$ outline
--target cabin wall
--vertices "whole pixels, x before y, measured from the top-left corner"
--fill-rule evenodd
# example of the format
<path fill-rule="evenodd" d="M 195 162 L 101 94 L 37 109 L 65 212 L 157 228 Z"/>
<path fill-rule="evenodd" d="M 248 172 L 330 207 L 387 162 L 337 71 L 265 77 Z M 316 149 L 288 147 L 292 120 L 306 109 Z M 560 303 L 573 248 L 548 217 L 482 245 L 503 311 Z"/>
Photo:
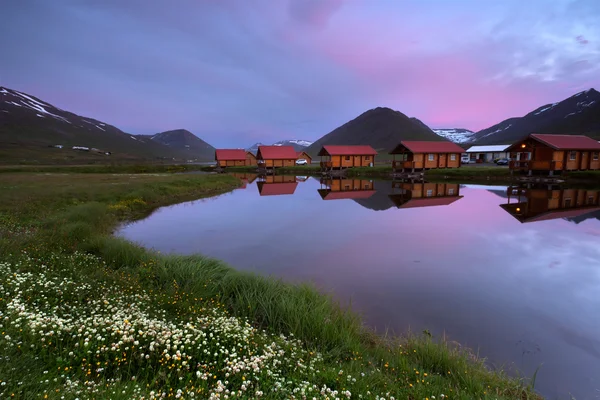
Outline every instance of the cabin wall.
<path fill-rule="evenodd" d="M 565 152 L 563 151 L 555 151 L 553 152 L 553 156 L 552 158 L 554 162 L 554 170 L 562 170 L 564 167 L 565 156 Z"/>
<path fill-rule="evenodd" d="M 566 155 L 566 170 L 575 170 L 579 169 L 581 157 L 581 152 L 577 151 L 573 152 L 575 153 L 575 158 L 573 161 L 571 158 L 571 151 L 565 151 Z"/>
<path fill-rule="evenodd" d="M 594 151 L 596 152 L 591 152 L 590 158 L 590 162 L 589 169 L 592 170 L 600 170 L 600 152 L 598 151 Z"/>
<path fill-rule="evenodd" d="M 331 160 L 333 168 L 341 168 L 364 167 L 369 167 L 370 163 L 374 163 L 374 156 L 367 156 L 355 155 L 343 156 L 335 155 L 331 156 Z"/>
<path fill-rule="evenodd" d="M 255 157 L 251 155 L 247 154 L 246 156 L 245 165 L 248 166 L 256 166 L 257 164 L 257 162 L 256 157 Z"/>
<path fill-rule="evenodd" d="M 265 160 L 264 166 L 267 168 L 272 168 L 287 167 L 294 166 L 296 160 L 294 159 L 284 159 L 286 160 L 278 159 L 265 159 L 264 162 Z"/>
<path fill-rule="evenodd" d="M 245 164 L 245 160 L 218 160 L 218 165 L 221 167 L 242 166 L 246 165 Z"/>
<path fill-rule="evenodd" d="M 451 154 L 447 154 L 447 168 L 459 168 L 461 165 L 460 159 L 461 155 L 462 154 L 452 153 Z M 452 156 L 454 155 L 454 160 L 452 160 Z"/>

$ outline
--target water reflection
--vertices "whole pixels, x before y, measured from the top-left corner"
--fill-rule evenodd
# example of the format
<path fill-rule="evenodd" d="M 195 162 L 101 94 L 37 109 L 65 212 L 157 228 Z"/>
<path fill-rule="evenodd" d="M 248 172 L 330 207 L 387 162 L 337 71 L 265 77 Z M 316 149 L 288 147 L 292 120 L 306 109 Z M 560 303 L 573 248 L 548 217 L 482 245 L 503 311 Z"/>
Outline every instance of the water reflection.
<path fill-rule="evenodd" d="M 356 199 L 364 199 L 369 198 L 375 194 L 374 185 L 373 180 L 344 178 L 324 178 L 320 180 L 321 187 L 318 192 L 323 200 Z"/>
<path fill-rule="evenodd" d="M 562 218 L 574 222 L 580 222 L 586 219 L 596 217 L 588 214 L 600 212 L 600 191 L 596 190 L 565 188 L 561 188 L 557 186 L 544 186 L 523 185 L 507 187 L 507 203 L 499 205 L 507 212 L 522 223 L 528 223 Z"/>
<path fill-rule="evenodd" d="M 298 185 L 296 178 L 296 176 L 274 175 L 267 175 L 258 177 L 257 185 L 260 196 L 287 195 L 293 195 Z"/>
<path fill-rule="evenodd" d="M 452 183 L 436 183 L 418 182 L 394 181 L 392 183 L 393 193 L 388 196 L 397 208 L 410 208 L 449 205 L 462 198 L 460 194 L 460 185 Z"/>

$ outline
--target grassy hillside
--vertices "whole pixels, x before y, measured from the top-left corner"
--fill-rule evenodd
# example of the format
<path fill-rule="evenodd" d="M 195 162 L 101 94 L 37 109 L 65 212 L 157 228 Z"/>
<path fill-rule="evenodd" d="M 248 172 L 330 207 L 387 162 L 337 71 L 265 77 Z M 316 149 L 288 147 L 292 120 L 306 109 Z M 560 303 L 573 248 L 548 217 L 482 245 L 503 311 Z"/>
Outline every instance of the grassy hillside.
<path fill-rule="evenodd" d="M 0 87 L 0 163 L 8 164 L 65 163 L 101 163 L 124 162 L 134 160 L 148 162 L 182 161 L 193 159 L 200 161 L 213 159 L 215 155 L 194 149 L 166 146 L 159 141 L 147 140 L 128 134 L 109 124 L 87 117 L 83 117 L 56 107 L 33 96 L 9 89 Z M 74 146 L 91 149 L 73 150 Z M 63 148 L 52 147 L 59 145 Z"/>

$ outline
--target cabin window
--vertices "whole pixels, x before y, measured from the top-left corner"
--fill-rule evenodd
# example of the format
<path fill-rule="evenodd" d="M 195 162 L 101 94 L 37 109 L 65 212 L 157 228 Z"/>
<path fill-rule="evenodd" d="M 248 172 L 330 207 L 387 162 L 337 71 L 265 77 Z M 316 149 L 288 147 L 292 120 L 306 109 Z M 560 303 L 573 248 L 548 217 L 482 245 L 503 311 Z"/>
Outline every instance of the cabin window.
<path fill-rule="evenodd" d="M 345 160 L 348 161 L 350 161 L 350 156 L 345 156 Z"/>
<path fill-rule="evenodd" d="M 588 199 L 588 205 L 590 205 L 594 204 L 594 196 L 589 196 Z"/>
<path fill-rule="evenodd" d="M 598 152 L 594 152 L 593 155 L 593 160 L 595 161 L 599 160 L 599 155 L 600 153 Z"/>
<path fill-rule="evenodd" d="M 456 159 L 456 154 L 451 154 L 450 156 L 450 160 L 453 161 L 457 160 Z"/>
<path fill-rule="evenodd" d="M 566 198 L 564 201 L 564 206 L 567 207 L 571 207 L 572 203 L 572 202 L 571 198 Z"/>
<path fill-rule="evenodd" d="M 350 190 L 350 185 L 345 185 L 344 189 L 346 190 Z"/>
<path fill-rule="evenodd" d="M 370 185 L 369 184 L 365 184 L 364 187 L 365 191 L 366 190 L 370 189 Z"/>
<path fill-rule="evenodd" d="M 434 154 L 429 154 L 428 156 L 428 160 L 430 161 L 434 161 Z"/>
<path fill-rule="evenodd" d="M 431 197 L 433 195 L 433 191 L 432 189 L 428 189 L 426 193 L 427 197 Z"/>
<path fill-rule="evenodd" d="M 449 195 L 453 195 L 454 193 L 454 188 L 450 188 L 448 191 L 448 193 Z"/>
<path fill-rule="evenodd" d="M 575 151 L 571 151 L 569 156 L 571 161 L 572 161 L 576 160 L 577 156 L 577 152 Z"/>

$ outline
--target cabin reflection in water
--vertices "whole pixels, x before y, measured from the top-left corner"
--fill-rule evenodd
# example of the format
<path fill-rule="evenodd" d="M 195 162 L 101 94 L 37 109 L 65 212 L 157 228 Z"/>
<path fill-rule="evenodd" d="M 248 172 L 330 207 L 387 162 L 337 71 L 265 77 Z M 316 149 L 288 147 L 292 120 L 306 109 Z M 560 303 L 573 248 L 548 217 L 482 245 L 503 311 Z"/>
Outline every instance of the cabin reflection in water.
<path fill-rule="evenodd" d="M 286 195 L 290 195 L 294 194 L 298 184 L 296 176 L 276 175 L 267 175 L 258 177 L 257 185 L 260 196 Z"/>
<path fill-rule="evenodd" d="M 508 200 L 507 204 L 500 204 L 502 208 L 522 223 L 533 222 L 563 218 L 572 218 L 596 211 L 600 210 L 600 191 L 596 190 L 578 189 L 566 189 L 555 186 L 543 186 L 545 187 L 510 186 L 507 190 Z"/>
<path fill-rule="evenodd" d="M 452 183 L 433 183 L 423 182 L 392 181 L 392 193 L 388 196 L 397 208 L 411 208 L 437 206 L 449 205 L 462 198 L 460 194 L 460 185 Z"/>
<path fill-rule="evenodd" d="M 252 183 L 257 179 L 258 175 L 259 174 L 253 173 L 234 172 L 229 174 L 241 180 L 242 182 L 242 186 L 238 189 L 245 189 L 247 185 Z"/>
<path fill-rule="evenodd" d="M 322 178 L 320 181 L 321 187 L 318 192 L 323 200 L 352 199 L 365 199 L 370 197 L 376 192 L 374 189 L 374 185 L 373 180 L 344 178 Z"/>

